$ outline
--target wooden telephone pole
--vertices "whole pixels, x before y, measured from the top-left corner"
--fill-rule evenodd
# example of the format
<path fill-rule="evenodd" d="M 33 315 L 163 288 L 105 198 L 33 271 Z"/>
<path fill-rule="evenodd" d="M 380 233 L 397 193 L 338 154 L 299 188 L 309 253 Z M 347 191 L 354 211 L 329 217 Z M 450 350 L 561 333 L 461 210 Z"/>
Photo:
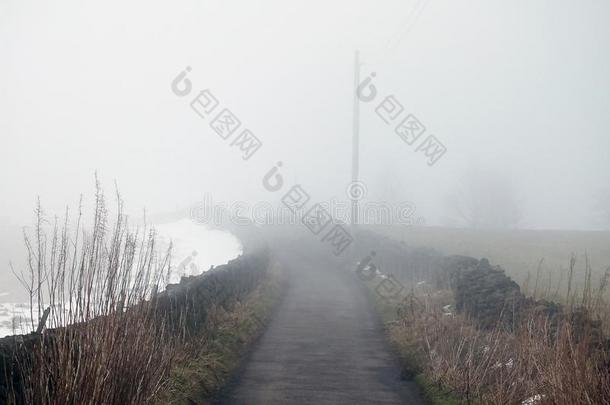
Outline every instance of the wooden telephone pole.
<path fill-rule="evenodd" d="M 355 50 L 354 80 L 353 109 L 353 126 L 352 149 L 352 162 L 351 177 L 352 185 L 357 184 L 359 175 L 359 105 L 358 88 L 360 81 L 360 68 L 359 51 Z M 354 195 L 351 195 L 351 224 L 354 231 L 356 230 L 359 220 L 358 198 Z"/>

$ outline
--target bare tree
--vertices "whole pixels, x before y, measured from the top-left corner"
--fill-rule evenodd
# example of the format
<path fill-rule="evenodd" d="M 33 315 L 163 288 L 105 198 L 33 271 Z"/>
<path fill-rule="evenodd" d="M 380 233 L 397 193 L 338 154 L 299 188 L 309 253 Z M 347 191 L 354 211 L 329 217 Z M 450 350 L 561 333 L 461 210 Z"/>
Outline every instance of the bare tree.
<path fill-rule="evenodd" d="M 447 196 L 446 203 L 450 215 L 467 226 L 474 228 L 498 228 L 503 229 L 516 227 L 521 218 L 521 213 L 512 187 L 509 181 L 502 175 L 495 173 L 473 171 L 465 175 L 459 185 L 454 191 Z"/>
<path fill-rule="evenodd" d="M 610 188 L 605 188 L 607 189 L 600 190 L 597 195 L 595 200 L 594 209 L 596 214 L 595 217 L 596 225 L 604 229 L 610 229 Z"/>

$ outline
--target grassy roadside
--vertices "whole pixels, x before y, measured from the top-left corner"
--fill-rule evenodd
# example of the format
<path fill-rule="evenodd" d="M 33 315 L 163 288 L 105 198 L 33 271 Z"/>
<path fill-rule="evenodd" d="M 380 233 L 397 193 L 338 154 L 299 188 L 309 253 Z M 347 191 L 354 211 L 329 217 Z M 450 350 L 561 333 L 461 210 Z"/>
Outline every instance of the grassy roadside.
<path fill-rule="evenodd" d="M 416 381 L 428 403 L 435 405 L 478 404 L 496 403 L 501 404 L 608 404 L 610 396 L 610 376 L 607 367 L 609 357 L 602 321 L 587 317 L 587 307 L 570 309 L 552 318 L 539 308 L 547 308 L 538 303 L 534 310 L 525 313 L 513 323 L 513 329 L 508 329 L 500 322 L 495 326 L 485 327 L 478 317 L 455 311 L 453 291 L 420 286 L 416 286 L 398 302 L 385 302 L 370 289 L 377 310 L 384 321 L 389 340 L 403 363 L 403 377 Z"/>
<path fill-rule="evenodd" d="M 447 389 L 435 383 L 422 371 L 426 360 L 417 346 L 417 342 L 406 339 L 402 336 L 398 336 L 398 329 L 396 325 L 398 317 L 398 312 L 399 302 L 392 302 L 382 299 L 374 290 L 375 283 L 374 280 L 365 283 L 375 308 L 383 323 L 386 334 L 391 345 L 400 359 L 403 377 L 415 381 L 424 399 L 428 405 L 464 405 L 473 403 L 459 398 L 454 395 Z"/>
<path fill-rule="evenodd" d="M 172 369 L 168 386 L 158 397 L 156 404 L 207 404 L 209 400 L 227 381 L 240 364 L 242 356 L 263 331 L 274 309 L 281 299 L 285 283 L 281 267 L 277 262 L 272 262 L 266 279 L 244 300 L 228 310 L 219 309 L 215 311 L 214 327 L 198 342 L 187 348 L 184 355 L 175 362 L 176 366 Z"/>

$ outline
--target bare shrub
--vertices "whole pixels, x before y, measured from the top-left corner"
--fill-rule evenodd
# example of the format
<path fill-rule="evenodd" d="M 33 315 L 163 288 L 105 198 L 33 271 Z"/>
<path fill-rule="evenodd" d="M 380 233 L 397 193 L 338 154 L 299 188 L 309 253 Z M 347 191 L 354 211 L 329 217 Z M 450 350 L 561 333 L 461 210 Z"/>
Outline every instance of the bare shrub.
<path fill-rule="evenodd" d="M 408 352 L 411 360 L 418 361 L 417 367 L 430 381 L 470 403 L 518 404 L 528 399 L 535 400 L 535 404 L 610 404 L 610 375 L 608 371 L 609 354 L 603 338 L 601 340 L 595 322 L 581 323 L 582 315 L 591 313 L 579 307 L 569 310 L 565 316 L 558 319 L 550 319 L 533 311 L 521 319 L 514 332 L 510 333 L 503 328 L 479 329 L 475 321 L 464 316 L 442 310 L 448 301 L 449 292 L 439 291 L 412 297 L 422 305 L 403 308 L 398 319 L 390 325 L 390 335 L 393 342 L 404 352 Z"/>
<path fill-rule="evenodd" d="M 88 232 L 83 225 L 82 208 L 76 220 L 76 227 L 71 231 L 68 213 L 60 226 L 56 219 L 51 227 L 46 220 L 39 205 L 36 211 L 37 221 L 33 237 L 26 235 L 25 240 L 29 258 L 27 270 L 18 275 L 29 293 L 31 308 L 38 308 L 37 314 L 32 310 L 31 317 L 32 329 L 37 325 L 45 308 L 50 308 L 47 324 L 51 329 L 27 336 L 15 356 L 19 377 L 13 389 L 13 401 L 40 404 L 53 404 L 148 403 L 164 385 L 178 341 L 164 325 L 165 319 L 155 316 L 155 295 L 170 274 L 170 250 L 160 256 L 156 254 L 156 238 L 153 230 L 131 228 L 123 214 L 122 200 L 117 192 L 118 209 L 114 222 L 110 224 L 103 194 L 98 183 L 93 222 Z"/>

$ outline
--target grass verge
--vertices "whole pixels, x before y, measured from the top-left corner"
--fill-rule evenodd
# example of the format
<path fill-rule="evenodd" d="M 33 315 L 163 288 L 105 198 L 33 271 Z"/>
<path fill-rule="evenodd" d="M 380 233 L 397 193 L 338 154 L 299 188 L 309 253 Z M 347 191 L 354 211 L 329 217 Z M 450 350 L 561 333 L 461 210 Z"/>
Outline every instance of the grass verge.
<path fill-rule="evenodd" d="M 599 339 L 593 327 L 599 322 L 582 323 L 578 310 L 570 310 L 562 317 L 554 320 L 543 314 L 532 312 L 517 321 L 512 331 L 499 326 L 491 329 L 479 327 L 477 321 L 451 309 L 452 296 L 451 291 L 415 288 L 399 303 L 385 302 L 375 295 L 375 305 L 385 323 L 388 336 L 404 365 L 403 376 L 416 381 L 428 402 L 432 404 L 563 404 L 610 404 L 610 375 L 607 368 L 609 359 L 606 339 Z"/>
<path fill-rule="evenodd" d="M 398 355 L 401 364 L 403 377 L 409 380 L 413 380 L 417 385 L 423 398 L 428 405 L 465 405 L 469 403 L 465 400 L 461 399 L 454 395 L 445 387 L 432 381 L 423 371 L 425 359 L 418 348 L 416 342 L 400 338 L 395 335 L 394 326 L 399 318 L 397 310 L 397 303 L 390 302 L 381 298 L 374 291 L 374 282 L 366 282 L 371 300 L 384 325 L 385 330 L 392 347 Z"/>
<path fill-rule="evenodd" d="M 157 404 L 207 404 L 237 369 L 244 354 L 263 331 L 274 309 L 281 299 L 284 287 L 284 281 L 280 265 L 273 262 L 265 280 L 242 301 L 237 303 L 230 310 L 219 309 L 214 312 L 214 327 L 199 341 L 191 345 L 184 351 L 184 355 L 175 362 L 175 366 L 170 373 L 170 379 L 167 389 L 158 397 Z"/>

